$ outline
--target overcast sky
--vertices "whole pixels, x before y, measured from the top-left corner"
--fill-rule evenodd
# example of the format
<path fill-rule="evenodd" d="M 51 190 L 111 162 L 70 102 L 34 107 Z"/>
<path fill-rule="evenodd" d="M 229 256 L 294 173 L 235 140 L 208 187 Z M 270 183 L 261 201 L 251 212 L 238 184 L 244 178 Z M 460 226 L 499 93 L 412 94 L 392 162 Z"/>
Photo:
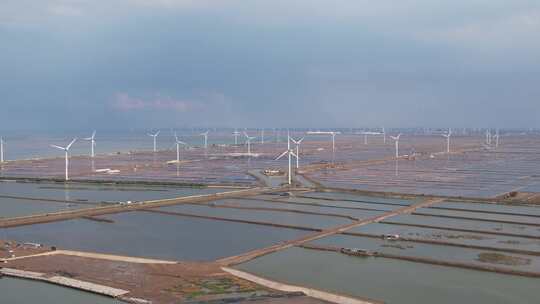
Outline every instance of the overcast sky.
<path fill-rule="evenodd" d="M 84 128 L 117 129 L 191 126 L 272 127 L 352 127 L 377 126 L 400 127 L 421 126 L 444 127 L 540 127 L 540 0 L 464 0 L 444 1 L 422 0 L 192 0 L 39 0 L 2 0 L 0 7 L 0 129 L 80 129 Z"/>

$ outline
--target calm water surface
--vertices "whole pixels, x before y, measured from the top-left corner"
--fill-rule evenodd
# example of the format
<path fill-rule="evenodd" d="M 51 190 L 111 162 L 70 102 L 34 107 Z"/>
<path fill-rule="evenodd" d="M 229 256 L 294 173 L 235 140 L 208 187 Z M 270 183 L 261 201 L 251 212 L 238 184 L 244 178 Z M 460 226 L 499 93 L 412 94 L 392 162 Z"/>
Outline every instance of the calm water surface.
<path fill-rule="evenodd" d="M 540 279 L 535 279 L 484 272 L 378 258 L 358 258 L 330 252 L 324 252 L 295 248 L 291 249 L 262 257 L 236 267 L 243 270 L 278 281 L 321 289 L 344 294 L 383 301 L 390 304 L 411 304 L 428 303 L 447 304 L 464 303 L 487 304 L 506 304 L 510 303 L 531 304 L 539 303 L 537 290 L 540 285 Z"/>
<path fill-rule="evenodd" d="M 32 303 L 49 304 L 69 303 L 88 304 L 103 304 L 124 303 L 110 298 L 59 286 L 45 283 L 4 277 L 0 279 L 0 303 L 13 304 L 28 304 Z"/>
<path fill-rule="evenodd" d="M 115 221 L 113 223 L 99 222 L 81 219 L 12 228 L 0 229 L 0 236 L 22 242 L 34 242 L 65 249 L 133 256 L 157 258 L 173 260 L 210 260 L 239 254 L 254 249 L 272 245 L 284 241 L 302 237 L 308 232 L 304 231 L 237 223 L 191 218 L 138 211 L 106 216 L 102 217 Z"/>

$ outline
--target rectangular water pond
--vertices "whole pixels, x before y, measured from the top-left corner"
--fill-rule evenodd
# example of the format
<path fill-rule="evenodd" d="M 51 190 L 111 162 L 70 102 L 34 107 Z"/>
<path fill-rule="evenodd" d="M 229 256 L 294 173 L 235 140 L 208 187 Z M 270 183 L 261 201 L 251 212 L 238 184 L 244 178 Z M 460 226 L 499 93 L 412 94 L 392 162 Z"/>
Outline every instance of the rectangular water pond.
<path fill-rule="evenodd" d="M 464 263 L 486 267 L 494 267 L 511 270 L 533 272 L 540 273 L 540 257 L 536 256 L 475 249 L 440 245 L 428 244 L 405 241 L 391 241 L 375 238 L 341 235 L 336 235 L 313 241 L 311 244 L 331 246 L 341 248 L 359 248 L 382 253 L 407 257 L 413 257 L 458 263 Z M 511 262 L 501 259 L 489 259 L 492 253 L 504 255 Z"/>
<path fill-rule="evenodd" d="M 436 217 L 431 216 L 409 215 L 399 215 L 383 221 L 383 223 L 398 223 L 414 225 L 425 225 L 445 229 L 443 228 L 472 230 L 485 231 L 497 233 L 506 233 L 520 235 L 540 236 L 540 227 L 526 225 L 489 222 L 466 219 L 460 219 Z"/>
<path fill-rule="evenodd" d="M 413 214 L 433 215 L 438 216 L 463 218 L 472 219 L 478 219 L 484 221 L 488 220 L 493 221 L 497 221 L 514 222 L 518 223 L 536 225 L 540 227 L 540 217 L 536 217 L 519 215 L 514 215 L 491 213 L 482 213 L 457 210 L 449 210 L 429 208 L 421 208 L 416 210 Z"/>
<path fill-rule="evenodd" d="M 381 235 L 388 234 L 392 235 L 397 234 L 404 238 L 432 241 L 438 241 L 456 244 L 483 246 L 506 249 L 515 249 L 540 252 L 540 239 L 534 239 L 518 237 L 513 237 L 479 233 L 452 231 L 441 229 L 426 228 L 406 226 L 386 224 L 382 223 L 375 223 L 351 229 L 349 232 L 355 232 L 376 235 Z"/>
<path fill-rule="evenodd" d="M 404 207 L 405 206 L 390 204 L 373 203 L 361 202 L 355 202 L 343 200 L 333 200 L 314 198 L 306 197 L 302 196 L 280 197 L 277 196 L 271 200 L 276 201 L 285 202 L 297 204 L 314 205 L 330 207 L 339 208 L 359 209 L 363 209 L 385 211 L 389 211 Z M 268 196 L 257 196 L 254 198 L 260 199 L 264 199 L 268 200 Z"/>
<path fill-rule="evenodd" d="M 0 218 L 5 218 L 27 216 L 37 214 L 49 213 L 79 209 L 93 207 L 97 206 L 92 204 L 79 204 L 45 201 L 21 199 L 4 198 L 0 197 Z"/>
<path fill-rule="evenodd" d="M 497 203 L 475 203 L 457 202 L 451 201 L 449 202 L 445 202 L 439 203 L 430 208 L 433 208 L 431 209 L 444 208 L 461 209 L 478 211 L 487 212 L 506 213 L 511 214 L 518 214 L 526 216 L 528 215 L 539 216 L 540 218 L 540 206 L 528 205 L 530 206 L 517 205 L 513 205 Z"/>
<path fill-rule="evenodd" d="M 328 228 L 348 224 L 352 221 L 346 218 L 332 217 L 319 215 L 305 214 L 277 211 L 239 209 L 235 209 L 214 207 L 207 205 L 178 205 L 159 208 L 158 210 L 165 211 L 216 217 L 231 219 L 264 222 L 285 225 L 289 225 L 316 228 Z"/>
<path fill-rule="evenodd" d="M 212 260 L 224 257 L 236 255 L 244 252 L 304 236 L 308 232 L 298 230 L 229 222 L 174 216 L 139 211 L 112 215 L 102 217 L 115 222 L 113 223 L 92 221 L 81 219 L 0 229 L 0 233 L 6 238 L 23 242 L 34 242 L 65 249 L 122 255 L 173 260 Z"/>
<path fill-rule="evenodd" d="M 238 206 L 248 208 L 258 208 L 281 209 L 328 214 L 339 215 L 349 217 L 353 217 L 357 219 L 364 219 L 383 214 L 385 211 L 376 211 L 357 209 L 345 207 L 331 207 L 311 205 L 302 203 L 292 203 L 286 202 L 261 200 L 247 199 L 226 199 L 222 200 L 214 201 L 211 203 L 217 205 Z"/>
<path fill-rule="evenodd" d="M 115 303 L 119 304 L 123 302 L 110 298 L 86 292 L 51 284 L 41 282 L 11 278 L 7 277 L 0 278 L 0 302 L 8 304 L 25 303 L 55 304 L 62 303 L 95 304 L 111 304 Z"/>
<path fill-rule="evenodd" d="M 400 198 L 386 197 L 373 196 L 361 195 L 351 193 L 341 192 L 310 192 L 300 195 L 304 197 L 325 199 L 346 201 L 355 202 L 374 203 L 395 205 L 406 206 L 419 202 L 419 200 L 412 200 Z"/>
<path fill-rule="evenodd" d="M 61 200 L 76 201 L 105 202 L 134 201 L 140 201 L 164 199 L 186 196 L 223 192 L 230 190 L 219 188 L 198 188 L 146 185 L 124 185 L 84 183 L 40 183 L 0 181 L 0 196 L 10 196 L 51 199 Z"/>
<path fill-rule="evenodd" d="M 538 303 L 537 289 L 540 284 L 540 279 L 529 278 L 477 271 L 380 258 L 366 258 L 352 257 L 332 252 L 326 252 L 296 248 L 292 248 L 287 250 L 268 255 L 237 266 L 238 269 L 280 282 L 309 287 L 352 296 L 377 300 L 390 304 L 410 304 L 429 303 L 446 304 L 465 303 L 488 304 L 505 304 L 509 303 L 532 304 Z"/>

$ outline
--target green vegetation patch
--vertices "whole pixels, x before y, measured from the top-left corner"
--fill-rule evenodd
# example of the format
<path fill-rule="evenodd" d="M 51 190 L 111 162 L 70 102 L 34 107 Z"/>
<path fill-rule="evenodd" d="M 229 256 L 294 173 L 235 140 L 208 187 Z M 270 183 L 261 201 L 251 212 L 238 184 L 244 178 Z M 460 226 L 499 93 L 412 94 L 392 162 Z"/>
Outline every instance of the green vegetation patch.
<path fill-rule="evenodd" d="M 518 266 L 529 265 L 532 259 L 505 255 L 498 253 L 479 253 L 476 260 L 485 263 L 497 264 L 501 265 L 514 266 Z"/>

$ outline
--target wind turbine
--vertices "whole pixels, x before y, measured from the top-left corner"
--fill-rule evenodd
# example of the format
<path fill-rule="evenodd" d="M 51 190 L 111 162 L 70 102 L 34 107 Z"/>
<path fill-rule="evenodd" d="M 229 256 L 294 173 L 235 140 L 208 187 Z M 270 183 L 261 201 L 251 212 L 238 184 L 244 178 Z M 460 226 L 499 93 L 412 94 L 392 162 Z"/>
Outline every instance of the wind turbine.
<path fill-rule="evenodd" d="M 296 146 L 296 169 L 299 169 L 299 155 L 300 155 L 299 151 L 299 147 L 302 142 L 304 139 L 304 137 L 300 138 L 302 139 L 296 140 L 294 138 L 290 138 L 292 141 Z"/>
<path fill-rule="evenodd" d="M 396 159 L 399 158 L 399 141 L 401 135 L 402 135 L 401 133 L 396 136 L 390 136 L 395 142 L 395 155 Z"/>
<path fill-rule="evenodd" d="M 499 144 L 499 131 L 497 128 L 495 135 L 493 136 L 495 139 L 495 147 L 498 148 Z"/>
<path fill-rule="evenodd" d="M 69 175 L 68 171 L 69 167 L 69 151 L 72 145 L 76 142 L 77 138 L 75 138 L 65 147 L 63 147 L 55 145 L 49 145 L 52 147 L 57 149 L 62 150 L 65 152 L 65 180 L 68 181 L 69 179 Z"/>
<path fill-rule="evenodd" d="M 251 137 L 245 132 L 244 131 L 245 138 L 246 136 L 246 141 L 248 150 L 247 154 L 249 155 L 247 156 L 251 156 L 251 141 L 255 139 L 257 137 Z"/>
<path fill-rule="evenodd" d="M 447 153 L 450 153 L 450 138 L 452 133 L 450 127 L 447 134 L 442 134 L 442 136 L 446 138 L 447 142 Z"/>
<path fill-rule="evenodd" d="M 489 130 L 486 130 L 486 143 L 487 145 L 491 145 L 491 130 L 487 129 Z"/>
<path fill-rule="evenodd" d="M 179 140 L 179 139 L 176 133 L 175 134 L 175 142 L 177 150 L 177 164 L 181 163 L 180 162 L 180 145 L 182 145 L 186 146 L 188 145 L 184 142 Z"/>
<path fill-rule="evenodd" d="M 204 148 L 207 149 L 208 139 L 209 130 L 206 131 L 206 132 L 199 134 L 204 137 Z"/>
<path fill-rule="evenodd" d="M 159 129 L 156 133 L 152 134 L 153 133 L 148 133 L 148 136 L 153 137 L 153 152 L 157 152 L 157 137 L 160 133 L 160 131 Z"/>
<path fill-rule="evenodd" d="M 382 127 L 383 139 L 383 143 L 386 144 L 386 134 L 385 127 Z"/>
<path fill-rule="evenodd" d="M 334 154 L 335 150 L 335 137 L 337 134 L 341 134 L 341 132 L 337 131 L 309 131 L 305 134 L 312 135 L 331 135 L 332 137 L 332 151 Z"/>
<path fill-rule="evenodd" d="M 235 142 L 235 146 L 238 145 L 238 137 L 240 134 L 237 130 L 236 128 L 235 131 L 233 133 L 234 138 Z"/>
<path fill-rule="evenodd" d="M 261 144 L 264 144 L 264 129 L 265 128 L 261 129 Z"/>
<path fill-rule="evenodd" d="M 290 139 L 288 136 L 287 141 L 288 145 L 287 146 L 287 150 L 277 157 L 276 160 L 278 160 L 285 156 L 286 155 L 288 155 L 288 184 L 291 185 L 292 183 L 292 159 L 291 159 L 293 156 L 298 158 L 298 157 L 291 148 L 290 145 Z"/>
<path fill-rule="evenodd" d="M 4 161 L 4 142 L 3 137 L 0 137 L 0 163 L 3 163 Z"/>
<path fill-rule="evenodd" d="M 95 156 L 95 147 L 96 143 L 95 139 L 96 131 L 94 130 L 91 136 L 92 137 L 84 138 L 84 140 L 92 142 L 91 143 L 91 155 L 90 155 L 93 159 Z"/>

